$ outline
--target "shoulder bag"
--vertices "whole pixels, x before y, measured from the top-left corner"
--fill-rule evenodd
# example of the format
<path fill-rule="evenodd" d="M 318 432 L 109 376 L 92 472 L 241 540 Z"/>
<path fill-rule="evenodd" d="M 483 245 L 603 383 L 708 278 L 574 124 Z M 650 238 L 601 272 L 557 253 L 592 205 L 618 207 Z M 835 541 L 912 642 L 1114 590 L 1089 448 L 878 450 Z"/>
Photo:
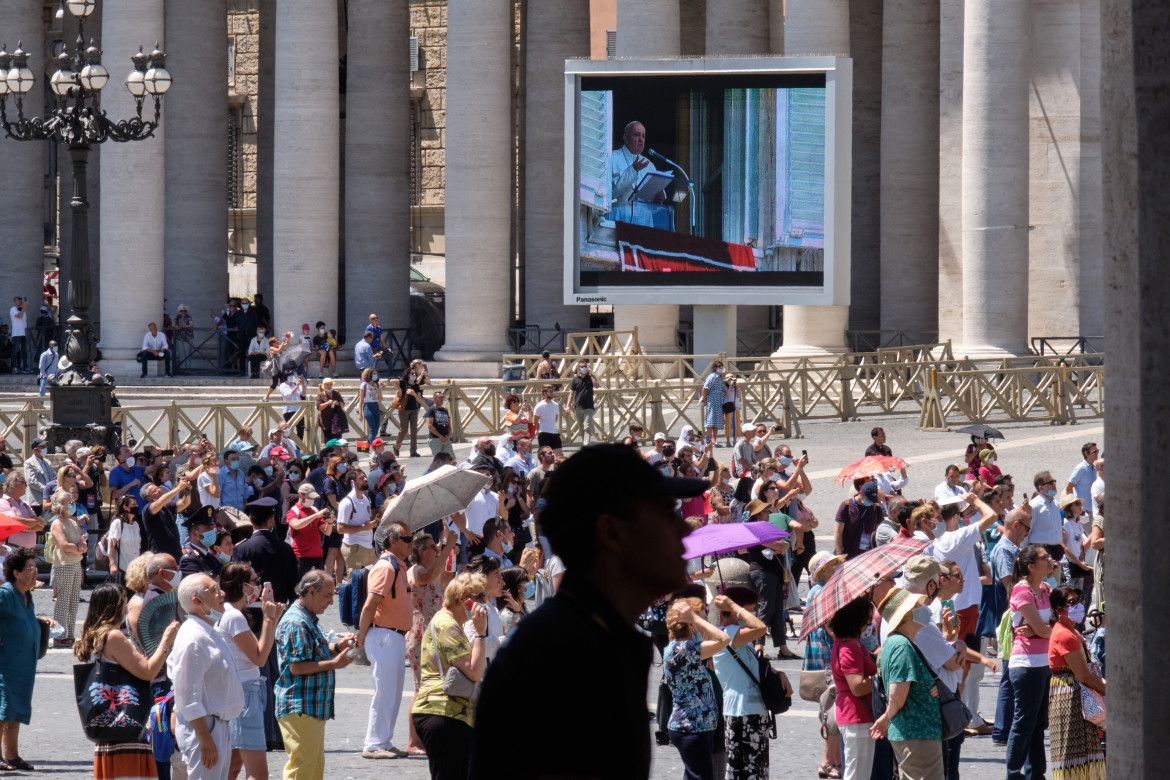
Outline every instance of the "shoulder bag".
<path fill-rule="evenodd" d="M 940 681 L 918 647 L 911 642 L 911 645 L 927 669 L 931 672 L 938 695 L 942 725 L 942 739 L 946 741 L 962 734 L 972 719 L 972 715 L 967 707 L 954 691 Z"/>
<path fill-rule="evenodd" d="M 799 697 L 803 700 L 811 702 L 820 701 L 821 697 L 825 690 L 833 684 L 831 669 L 811 670 L 802 671 L 799 683 Z"/>
<path fill-rule="evenodd" d="M 784 714 L 791 706 L 792 700 L 791 695 L 786 692 L 780 675 L 771 665 L 767 658 L 762 657 L 758 658 L 757 671 L 754 675 L 732 647 L 725 648 L 758 687 L 767 710 L 774 714 Z"/>
<path fill-rule="evenodd" d="M 480 683 L 472 680 L 455 666 L 448 667 L 444 673 L 441 657 L 435 636 L 434 623 L 432 619 L 429 629 L 433 645 L 436 663 L 443 681 L 442 686 L 444 693 L 451 697 L 466 699 L 472 702 L 476 701 L 480 688 Z"/>
<path fill-rule="evenodd" d="M 108 743 L 123 743 L 140 741 L 148 722 L 153 701 L 149 681 L 141 680 L 118 664 L 102 660 L 100 651 L 95 662 L 74 665 L 74 683 L 76 700 L 84 732 L 90 741 Z"/>
<path fill-rule="evenodd" d="M 1084 719 L 1101 729 L 1105 729 L 1106 715 L 1106 704 L 1104 696 L 1078 681 L 1082 715 Z M 1086 664 L 1089 670 L 1098 677 L 1102 677 L 1099 663 L 1090 660 L 1087 648 L 1082 640 L 1081 648 L 1085 656 Z"/>

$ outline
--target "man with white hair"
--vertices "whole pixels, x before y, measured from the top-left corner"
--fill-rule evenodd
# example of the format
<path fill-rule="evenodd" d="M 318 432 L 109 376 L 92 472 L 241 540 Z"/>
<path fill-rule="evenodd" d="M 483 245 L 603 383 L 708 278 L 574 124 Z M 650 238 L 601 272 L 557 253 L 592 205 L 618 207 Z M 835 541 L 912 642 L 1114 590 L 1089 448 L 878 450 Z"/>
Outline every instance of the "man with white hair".
<path fill-rule="evenodd" d="M 184 579 L 179 586 L 177 599 L 188 615 L 177 635 L 174 649 L 167 662 L 167 672 L 174 685 L 175 736 L 187 770 L 189 780 L 227 780 L 231 759 L 230 721 L 242 712 L 245 702 L 243 690 L 234 664 L 232 647 L 214 627 L 222 613 L 225 596 L 214 580 L 205 574 L 195 574 Z"/>

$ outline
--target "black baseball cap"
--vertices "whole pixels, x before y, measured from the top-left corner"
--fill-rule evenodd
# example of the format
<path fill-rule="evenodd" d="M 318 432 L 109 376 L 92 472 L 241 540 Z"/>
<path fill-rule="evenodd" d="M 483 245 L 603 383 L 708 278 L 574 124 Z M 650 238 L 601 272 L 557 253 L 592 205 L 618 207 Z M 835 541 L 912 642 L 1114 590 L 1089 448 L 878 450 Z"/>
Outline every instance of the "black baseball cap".
<path fill-rule="evenodd" d="M 584 447 L 552 472 L 546 494 L 547 502 L 541 517 L 546 522 L 556 517 L 595 516 L 621 504 L 644 498 L 667 497 L 685 498 L 700 495 L 711 487 L 706 480 L 666 477 L 634 449 L 620 444 L 602 444 Z"/>

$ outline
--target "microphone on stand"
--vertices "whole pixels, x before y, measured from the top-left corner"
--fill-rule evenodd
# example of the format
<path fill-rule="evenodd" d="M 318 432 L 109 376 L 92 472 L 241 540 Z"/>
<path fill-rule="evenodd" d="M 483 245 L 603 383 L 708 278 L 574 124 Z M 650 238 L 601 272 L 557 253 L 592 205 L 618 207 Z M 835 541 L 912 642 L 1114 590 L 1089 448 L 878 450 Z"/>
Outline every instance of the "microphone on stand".
<path fill-rule="evenodd" d="M 646 151 L 647 156 L 652 156 L 664 162 L 673 168 L 676 169 L 686 183 L 686 187 L 682 189 L 683 195 L 678 195 L 672 196 L 672 200 L 681 203 L 687 194 L 691 194 L 691 190 L 692 184 L 688 175 L 683 167 L 677 163 L 652 149 Z M 695 226 L 695 200 L 693 196 L 691 199 L 691 230 L 693 234 Z M 671 187 L 678 187 L 677 180 Z"/>

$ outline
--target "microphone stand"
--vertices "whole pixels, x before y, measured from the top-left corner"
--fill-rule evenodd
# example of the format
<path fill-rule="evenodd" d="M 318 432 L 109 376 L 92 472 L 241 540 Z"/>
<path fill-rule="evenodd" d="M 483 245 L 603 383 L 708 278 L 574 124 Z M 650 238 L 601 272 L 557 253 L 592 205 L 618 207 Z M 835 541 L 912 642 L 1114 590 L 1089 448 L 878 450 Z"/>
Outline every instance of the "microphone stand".
<path fill-rule="evenodd" d="M 670 159 L 650 148 L 646 153 L 647 156 L 652 156 L 664 162 L 668 165 L 677 170 L 688 183 L 688 191 L 690 196 L 691 206 L 690 210 L 691 212 L 690 235 L 694 235 L 695 229 L 695 199 L 691 190 L 693 183 L 685 170 L 682 166 Z"/>

